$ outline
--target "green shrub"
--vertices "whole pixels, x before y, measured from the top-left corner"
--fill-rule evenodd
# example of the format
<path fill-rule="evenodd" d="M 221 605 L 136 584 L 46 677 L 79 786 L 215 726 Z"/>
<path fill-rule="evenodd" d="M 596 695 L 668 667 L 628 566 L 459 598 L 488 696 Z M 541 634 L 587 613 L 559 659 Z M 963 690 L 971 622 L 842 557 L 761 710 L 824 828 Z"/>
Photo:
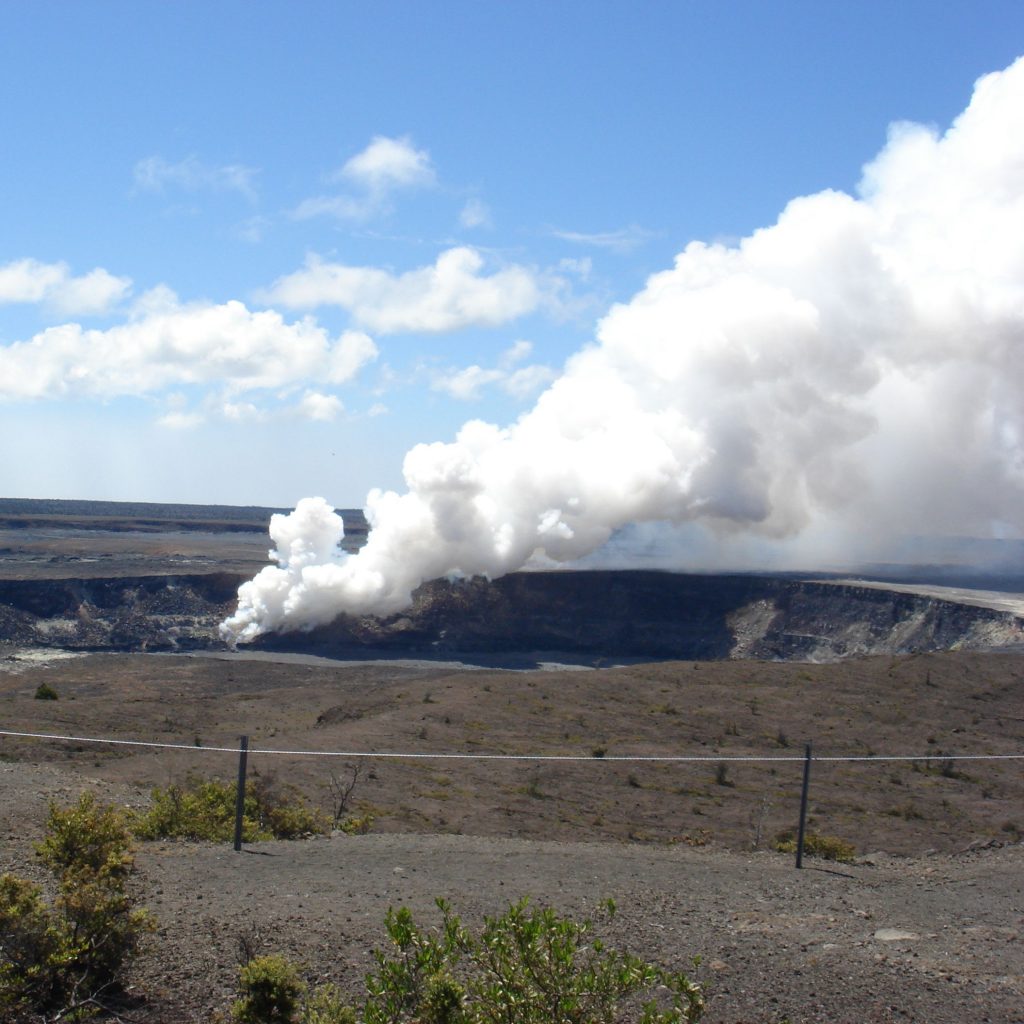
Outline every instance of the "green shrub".
<path fill-rule="evenodd" d="M 373 951 L 377 969 L 366 977 L 365 998 L 358 1009 L 345 1004 L 334 985 L 324 984 L 308 994 L 294 965 L 278 955 L 251 960 L 240 972 L 240 997 L 233 1006 L 233 1017 L 242 1024 L 462 1024 L 606 1024 L 619 1018 L 620 1003 L 638 1024 L 693 1024 L 704 1014 L 704 1000 L 700 988 L 683 974 L 671 972 L 630 955 L 606 948 L 588 920 L 580 924 L 560 917 L 551 909 L 530 911 L 526 899 L 510 906 L 502 916 L 488 919 L 476 934 L 466 929 L 443 900 L 436 901 L 443 919 L 439 930 L 421 931 L 407 908 L 387 911 L 385 926 L 392 948 Z M 615 913 L 611 900 L 606 906 L 609 917 Z"/>
<path fill-rule="evenodd" d="M 45 865 L 59 878 L 74 873 L 125 879 L 133 867 L 127 814 L 113 806 L 98 804 L 93 793 L 85 792 L 80 797 L 78 803 L 65 808 L 50 804 L 46 836 L 37 846 L 37 854 Z"/>
<path fill-rule="evenodd" d="M 226 842 L 234 837 L 237 785 L 189 776 L 184 785 L 172 785 L 164 789 L 156 788 L 152 791 L 150 809 L 135 820 L 135 834 L 142 839 L 177 838 Z M 246 791 L 242 825 L 242 838 L 246 843 L 270 839 L 293 839 L 304 835 L 325 833 L 328 828 L 328 820 L 322 812 L 310 806 L 292 786 L 282 790 L 260 781 L 258 775 Z"/>
<path fill-rule="evenodd" d="M 311 993 L 301 977 L 297 965 L 280 955 L 274 954 L 252 959 L 239 969 L 238 997 L 231 1007 L 231 1018 L 241 1024 L 358 1024 L 357 1012 L 344 1000 L 338 988 L 329 982 L 319 985 Z"/>
<path fill-rule="evenodd" d="M 424 932 L 416 925 L 408 908 L 388 912 L 385 925 L 395 951 L 374 951 L 378 971 L 366 977 L 367 994 L 362 1017 L 365 1024 L 380 1024 L 416 1020 L 429 1024 L 488 1024 L 509 1020 L 519 1024 L 588 1024 L 613 1020 L 621 1001 L 640 1002 L 639 1020 L 644 1024 L 679 1024 L 698 1021 L 705 1006 L 700 989 L 682 974 L 670 972 L 631 955 L 608 949 L 592 932 L 591 921 L 577 923 L 560 917 L 551 909 L 532 911 L 525 900 L 513 905 L 500 917 L 487 918 L 478 935 L 468 931 L 443 900 L 438 901 L 443 926 L 435 933 Z"/>
<path fill-rule="evenodd" d="M 255 958 L 239 969 L 239 999 L 232 1005 L 232 1017 L 243 1024 L 292 1024 L 297 1021 L 301 1000 L 306 990 L 306 986 L 299 976 L 297 967 L 282 956 L 274 954 Z"/>
<path fill-rule="evenodd" d="M 367 813 L 362 815 L 349 816 L 340 821 L 337 826 L 339 830 L 348 835 L 361 835 L 369 833 L 372 827 L 375 818 L 372 813 Z"/>
<path fill-rule="evenodd" d="M 853 861 L 856 852 L 853 844 L 837 837 L 820 835 L 814 832 L 806 832 L 804 839 L 804 853 L 809 856 L 842 863 L 849 863 Z M 796 853 L 796 838 L 792 830 L 786 830 L 776 837 L 774 847 L 778 852 L 789 853 Z"/>
<path fill-rule="evenodd" d="M 54 1004 L 60 987 L 54 966 L 61 938 L 54 925 L 51 913 L 42 901 L 40 887 L 6 872 L 0 879 L 0 1008 L 10 1012 L 30 1008 L 45 1008 Z"/>
<path fill-rule="evenodd" d="M 304 1005 L 301 1017 L 301 1024 L 357 1024 L 357 1016 L 355 1010 L 344 1001 L 339 990 L 332 984 L 326 983 L 317 987 Z"/>
<path fill-rule="evenodd" d="M 9 873 L 0 878 L 0 1008 L 11 1014 L 59 1010 L 65 1020 L 83 1019 L 96 1010 L 99 995 L 118 990 L 120 972 L 152 925 L 148 913 L 135 908 L 124 887 L 133 865 L 126 814 L 114 808 L 100 805 L 90 793 L 84 793 L 76 804 L 66 808 L 50 807 L 46 836 L 36 849 L 42 861 L 58 879 L 58 894 L 51 908 L 43 902 L 40 888 Z"/>
<path fill-rule="evenodd" d="M 47 700 L 54 701 L 60 699 L 57 691 L 45 683 L 41 683 L 37 688 L 34 695 L 34 699 L 41 700 Z"/>

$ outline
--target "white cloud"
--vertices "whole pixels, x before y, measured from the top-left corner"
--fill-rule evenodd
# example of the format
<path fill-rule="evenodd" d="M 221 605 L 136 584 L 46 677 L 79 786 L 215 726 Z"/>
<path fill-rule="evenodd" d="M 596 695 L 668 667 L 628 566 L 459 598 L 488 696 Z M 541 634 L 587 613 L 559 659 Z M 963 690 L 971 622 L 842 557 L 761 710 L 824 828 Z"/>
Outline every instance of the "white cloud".
<path fill-rule="evenodd" d="M 409 137 L 395 139 L 377 135 L 364 150 L 347 161 L 336 176 L 356 183 L 372 192 L 388 191 L 393 189 L 429 185 L 435 181 L 435 173 L 427 150 L 416 149 Z"/>
<path fill-rule="evenodd" d="M 516 365 L 524 359 L 529 357 L 533 350 L 533 344 L 527 340 L 521 339 L 515 341 L 509 348 L 502 352 L 499 358 L 499 367 L 503 369 L 508 369 Z"/>
<path fill-rule="evenodd" d="M 384 403 L 376 402 L 367 411 L 367 416 L 373 418 L 388 414 L 390 410 Z"/>
<path fill-rule="evenodd" d="M 254 404 L 250 402 L 241 402 L 225 401 L 221 406 L 220 412 L 224 419 L 234 422 L 244 422 L 257 421 L 264 418 L 264 413 Z"/>
<path fill-rule="evenodd" d="M 332 196 L 318 196 L 303 200 L 291 213 L 297 219 L 309 219 L 319 216 L 327 216 L 342 220 L 365 220 L 379 212 L 380 206 L 376 201 L 368 197 Z"/>
<path fill-rule="evenodd" d="M 74 322 L 50 328 L 29 339 L 0 347 L 0 399 L 56 398 L 68 395 L 108 397 L 157 393 L 171 387 L 196 386 L 220 387 L 231 396 L 252 390 L 293 385 L 321 379 L 337 385 L 350 379 L 378 353 L 369 336 L 352 330 L 333 340 L 311 317 L 288 324 L 277 311 L 250 311 L 242 302 L 180 306 L 165 289 L 148 292 L 132 320 L 105 330 L 86 330 Z"/>
<path fill-rule="evenodd" d="M 432 384 L 433 389 L 442 391 L 457 399 L 466 401 L 478 399 L 482 390 L 487 386 L 503 378 L 502 371 L 495 369 L 486 369 L 476 364 L 460 369 L 454 369 L 436 378 Z"/>
<path fill-rule="evenodd" d="M 257 244 L 262 242 L 266 230 L 270 223 L 268 217 L 257 215 L 246 219 L 235 226 L 234 233 L 241 240 L 251 244 Z"/>
<path fill-rule="evenodd" d="M 452 368 L 435 376 L 431 385 L 432 389 L 444 392 L 457 399 L 465 401 L 477 400 L 488 386 L 496 386 L 506 393 L 518 398 L 524 398 L 539 391 L 557 376 L 551 368 L 540 364 L 517 366 L 523 359 L 528 358 L 532 351 L 532 343 L 520 339 L 499 356 L 496 366 L 489 368 L 473 365 L 462 368 Z"/>
<path fill-rule="evenodd" d="M 332 304 L 349 310 L 357 322 L 380 333 L 451 331 L 470 326 L 496 326 L 535 310 L 543 300 L 545 288 L 550 284 L 527 266 L 509 265 L 489 275 L 482 274 L 484 259 L 476 249 L 458 246 L 441 253 L 434 264 L 396 275 L 382 269 L 321 262 L 317 256 L 308 257 L 304 269 L 276 280 L 267 293 L 267 301 L 291 308 L 311 308 Z"/>
<path fill-rule="evenodd" d="M 171 163 L 159 156 L 151 156 L 138 161 L 134 168 L 134 178 L 137 189 L 161 193 L 169 186 L 189 192 L 208 190 L 237 192 L 250 201 L 256 201 L 255 177 L 258 173 L 257 169 L 238 164 L 212 166 L 203 163 L 192 155 L 176 163 Z"/>
<path fill-rule="evenodd" d="M 537 393 L 553 381 L 557 375 L 553 368 L 540 364 L 532 364 L 508 373 L 501 383 L 502 390 L 514 397 L 522 399 Z"/>
<path fill-rule="evenodd" d="M 198 412 L 172 411 L 158 418 L 157 423 L 164 428 L 176 430 L 185 430 L 194 429 L 206 421 L 204 415 Z"/>
<path fill-rule="evenodd" d="M 294 218 L 305 219 L 320 216 L 329 216 L 343 220 L 365 220 L 388 211 L 392 194 L 400 190 L 434 185 L 436 177 L 428 151 L 415 148 L 409 137 L 391 138 L 377 135 L 365 149 L 351 158 L 331 176 L 331 181 L 347 183 L 356 186 L 357 194 L 315 196 L 302 201 L 293 212 Z"/>
<path fill-rule="evenodd" d="M 343 332 L 336 344 L 330 348 L 326 360 L 324 377 L 329 383 L 340 384 L 353 378 L 363 366 L 377 358 L 378 350 L 371 338 L 361 331 L 350 330 Z"/>
<path fill-rule="evenodd" d="M 558 269 L 565 272 L 574 274 L 584 281 L 588 280 L 592 272 L 593 267 L 593 263 L 590 257 L 583 257 L 579 258 L 565 257 L 560 260 L 558 264 Z"/>
<path fill-rule="evenodd" d="M 340 399 L 335 396 L 314 391 L 307 391 L 298 404 L 297 408 L 300 414 L 312 420 L 325 421 L 333 421 L 343 411 L 344 407 Z"/>
<path fill-rule="evenodd" d="M 12 303 L 44 303 L 66 315 L 98 315 L 107 312 L 130 293 L 132 281 L 128 278 L 117 277 L 102 268 L 97 268 L 84 275 L 74 277 L 65 262 L 45 263 L 32 259 L 23 259 L 0 266 L 0 305 Z"/>
<path fill-rule="evenodd" d="M 490 227 L 492 223 L 490 211 L 486 204 L 477 198 L 471 198 L 466 203 L 460 213 L 459 222 L 463 227 L 468 228 Z"/>
<path fill-rule="evenodd" d="M 631 225 L 625 228 L 614 231 L 590 233 L 552 229 L 551 234 L 555 237 L 565 241 L 623 252 L 631 251 L 655 236 L 653 232 L 635 225 Z"/>

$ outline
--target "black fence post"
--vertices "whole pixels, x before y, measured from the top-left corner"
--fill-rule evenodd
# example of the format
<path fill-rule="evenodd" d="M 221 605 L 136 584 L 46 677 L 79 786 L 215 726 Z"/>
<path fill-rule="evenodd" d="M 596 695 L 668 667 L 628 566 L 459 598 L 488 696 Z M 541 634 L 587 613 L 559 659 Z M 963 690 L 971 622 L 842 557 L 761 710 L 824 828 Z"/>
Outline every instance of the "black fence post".
<path fill-rule="evenodd" d="M 242 833 L 245 799 L 245 792 L 247 761 L 248 743 L 249 739 L 247 735 L 241 735 L 240 742 L 238 776 L 236 799 L 234 841 L 234 850 L 237 852 L 241 850 L 242 842 Z"/>
<path fill-rule="evenodd" d="M 796 845 L 796 868 L 801 870 L 802 866 L 806 824 L 810 769 L 812 757 L 812 748 L 809 741 L 805 747 L 805 751 L 800 811 L 798 833 Z"/>

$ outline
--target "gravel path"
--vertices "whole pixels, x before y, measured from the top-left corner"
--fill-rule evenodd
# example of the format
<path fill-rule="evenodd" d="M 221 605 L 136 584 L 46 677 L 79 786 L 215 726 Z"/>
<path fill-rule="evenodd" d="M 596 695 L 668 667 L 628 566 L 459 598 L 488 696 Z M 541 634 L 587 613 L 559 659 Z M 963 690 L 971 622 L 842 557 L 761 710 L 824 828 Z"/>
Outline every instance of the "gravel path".
<path fill-rule="evenodd" d="M 432 899 L 444 896 L 467 921 L 500 910 L 522 896 L 576 916 L 594 912 L 598 900 L 613 896 L 620 909 L 608 932 L 616 944 L 681 969 L 694 954 L 703 957 L 697 973 L 711 988 L 708 1022 L 927 1022 L 933 1024 L 1024 1021 L 1024 874 L 1024 850 L 1021 846 L 912 861 L 885 857 L 832 871 L 816 864 L 797 873 L 789 857 L 773 854 L 741 855 L 704 849 L 553 843 L 452 836 L 370 835 L 289 843 L 256 844 L 239 853 L 216 847 L 158 843 L 144 848 L 137 860 L 145 899 L 163 923 L 159 957 L 142 972 L 148 990 L 166 989 L 168 1001 L 189 1012 L 226 1005 L 233 981 L 232 962 L 240 933 L 258 932 L 266 949 L 282 949 L 306 962 L 311 975 L 355 983 L 370 966 L 369 949 L 383 941 L 382 921 L 388 906 L 408 905 L 424 923 L 437 921 Z M 182 977 L 200 979 L 182 988 Z"/>

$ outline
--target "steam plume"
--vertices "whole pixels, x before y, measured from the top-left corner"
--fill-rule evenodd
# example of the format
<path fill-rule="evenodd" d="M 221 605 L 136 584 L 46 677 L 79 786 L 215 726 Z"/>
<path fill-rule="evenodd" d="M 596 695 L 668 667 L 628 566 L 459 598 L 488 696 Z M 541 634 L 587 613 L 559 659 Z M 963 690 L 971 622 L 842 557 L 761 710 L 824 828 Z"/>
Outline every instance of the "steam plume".
<path fill-rule="evenodd" d="M 372 530 L 365 548 L 348 558 L 338 550 L 343 524 L 322 499 L 304 499 L 291 515 L 272 520 L 275 562 L 239 589 L 239 611 L 221 627 L 226 639 L 246 641 L 266 630 L 299 628 L 328 621 L 340 613 L 390 613 L 403 607 L 420 581 L 446 575 L 504 575 L 539 554 L 561 562 L 592 552 L 625 523 L 700 521 L 713 530 L 782 538 L 825 525 L 837 533 L 901 530 L 1021 537 L 1024 490 L 1024 64 L 1024 60 L 978 81 L 971 103 L 944 135 L 915 124 L 894 125 L 885 148 L 865 169 L 855 197 L 834 190 L 794 199 L 776 222 L 733 245 L 692 243 L 628 303 L 617 305 L 599 322 L 596 341 L 575 355 L 532 409 L 507 428 L 472 420 L 451 443 L 418 444 L 404 458 L 407 493 L 371 491 L 365 507 Z"/>

